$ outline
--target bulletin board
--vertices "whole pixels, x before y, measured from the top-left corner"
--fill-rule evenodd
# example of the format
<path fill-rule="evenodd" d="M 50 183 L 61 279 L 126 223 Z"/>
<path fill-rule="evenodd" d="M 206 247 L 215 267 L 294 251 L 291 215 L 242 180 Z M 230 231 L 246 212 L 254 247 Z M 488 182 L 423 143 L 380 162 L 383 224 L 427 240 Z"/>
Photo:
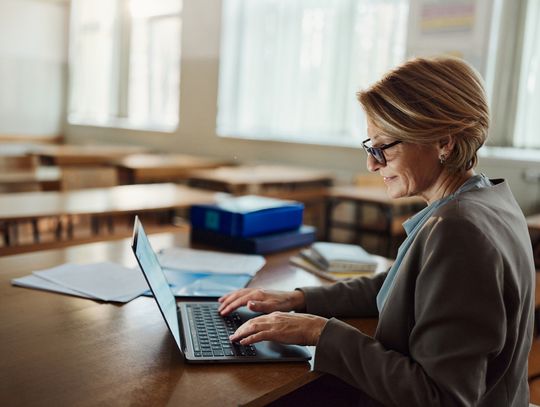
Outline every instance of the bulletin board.
<path fill-rule="evenodd" d="M 489 48 L 489 44 L 494 0 L 410 0 L 409 25 L 407 48 L 407 57 L 439 55 L 443 54 L 456 56 L 465 59 L 475 67 L 481 74 L 485 75 Z"/>

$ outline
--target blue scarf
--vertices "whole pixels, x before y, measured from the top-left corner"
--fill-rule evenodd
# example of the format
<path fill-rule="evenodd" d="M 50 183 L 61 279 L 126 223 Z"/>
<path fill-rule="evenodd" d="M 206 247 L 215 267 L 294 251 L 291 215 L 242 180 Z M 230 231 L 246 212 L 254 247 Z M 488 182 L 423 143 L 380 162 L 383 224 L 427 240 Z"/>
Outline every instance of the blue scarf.
<path fill-rule="evenodd" d="M 492 186 L 491 182 L 483 173 L 472 177 L 468 180 L 454 193 L 446 197 L 434 202 L 413 216 L 403 223 L 407 236 L 405 240 L 400 246 L 395 261 L 390 269 L 384 282 L 376 298 L 378 310 L 380 314 L 391 290 L 396 276 L 403 260 L 408 250 L 412 244 L 417 234 L 425 223 L 437 209 L 450 201 L 460 194 L 472 190 Z"/>

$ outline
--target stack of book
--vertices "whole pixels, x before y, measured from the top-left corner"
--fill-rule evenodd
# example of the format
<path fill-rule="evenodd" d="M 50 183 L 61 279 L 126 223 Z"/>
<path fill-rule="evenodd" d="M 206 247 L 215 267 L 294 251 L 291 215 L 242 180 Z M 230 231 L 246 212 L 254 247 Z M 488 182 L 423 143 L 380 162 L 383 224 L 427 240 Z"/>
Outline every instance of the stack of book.
<path fill-rule="evenodd" d="M 215 204 L 196 205 L 192 206 L 190 215 L 191 227 L 191 241 L 241 253 L 264 254 L 301 246 L 307 246 L 315 240 L 316 230 L 313 226 L 302 225 L 304 204 L 297 202 L 252 195 L 237 197 L 227 197 Z"/>
<path fill-rule="evenodd" d="M 328 280 L 335 281 L 342 279 L 374 274 L 378 264 L 373 256 L 357 245 L 339 243 L 321 242 L 317 242 L 312 244 L 310 248 L 306 249 L 300 251 L 299 255 L 293 256 L 290 260 L 291 263 Z"/>

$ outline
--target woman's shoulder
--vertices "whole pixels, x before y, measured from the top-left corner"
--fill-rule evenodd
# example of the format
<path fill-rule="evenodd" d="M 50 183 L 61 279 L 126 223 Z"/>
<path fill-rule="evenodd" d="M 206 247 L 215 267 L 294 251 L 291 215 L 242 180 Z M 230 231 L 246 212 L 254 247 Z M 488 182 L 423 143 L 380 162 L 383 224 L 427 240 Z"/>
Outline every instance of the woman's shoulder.
<path fill-rule="evenodd" d="M 501 216 L 514 215 L 521 212 L 519 205 L 515 199 L 506 181 L 502 179 L 491 180 L 493 184 L 487 187 L 479 188 L 464 192 L 458 195 L 436 210 L 433 215 L 439 217 L 460 219 L 473 221 L 483 216 L 490 218 L 500 218 Z"/>
<path fill-rule="evenodd" d="M 494 183 L 492 186 L 469 191 L 459 195 L 435 211 L 426 226 L 431 229 L 436 229 L 444 233 L 456 229 L 470 241 L 473 235 L 482 236 L 496 245 L 507 244 L 518 236 L 529 236 L 524 215 L 505 181 L 500 182 Z"/>

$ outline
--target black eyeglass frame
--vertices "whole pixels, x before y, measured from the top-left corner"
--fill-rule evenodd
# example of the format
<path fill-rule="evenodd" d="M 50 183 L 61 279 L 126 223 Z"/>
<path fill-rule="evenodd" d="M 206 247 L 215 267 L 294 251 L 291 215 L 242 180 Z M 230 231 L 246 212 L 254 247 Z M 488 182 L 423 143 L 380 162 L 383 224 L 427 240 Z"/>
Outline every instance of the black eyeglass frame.
<path fill-rule="evenodd" d="M 371 147 L 366 145 L 367 141 L 368 142 L 372 140 L 369 138 L 361 142 L 362 146 L 366 152 L 370 155 L 379 163 L 386 166 L 386 159 L 383 151 L 387 149 L 403 142 L 402 140 L 397 140 L 389 144 L 384 144 L 379 147 Z"/>

